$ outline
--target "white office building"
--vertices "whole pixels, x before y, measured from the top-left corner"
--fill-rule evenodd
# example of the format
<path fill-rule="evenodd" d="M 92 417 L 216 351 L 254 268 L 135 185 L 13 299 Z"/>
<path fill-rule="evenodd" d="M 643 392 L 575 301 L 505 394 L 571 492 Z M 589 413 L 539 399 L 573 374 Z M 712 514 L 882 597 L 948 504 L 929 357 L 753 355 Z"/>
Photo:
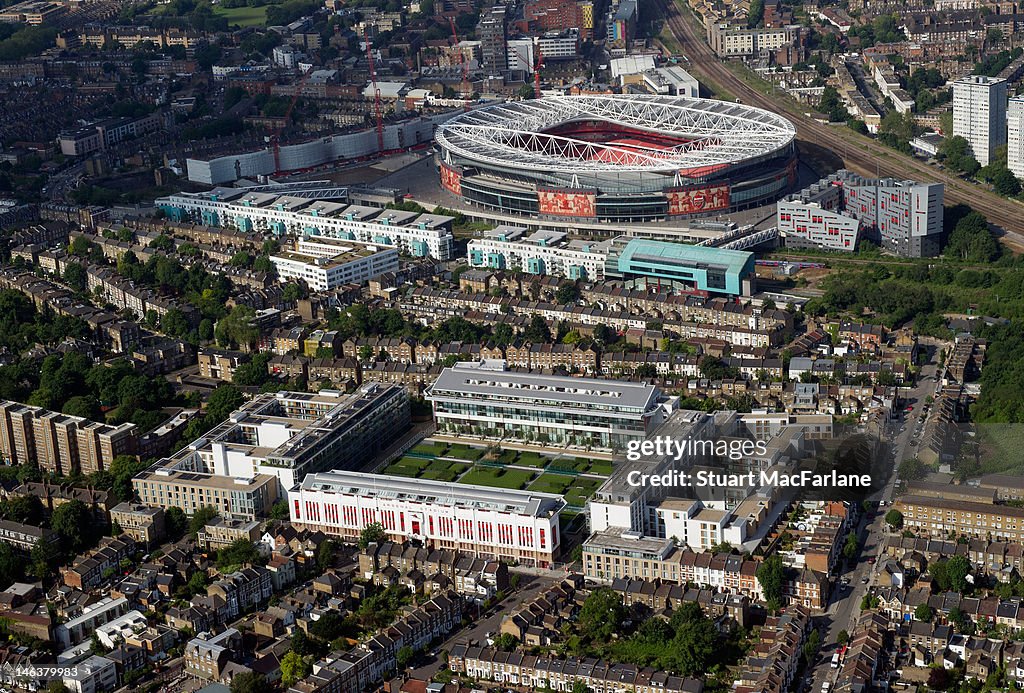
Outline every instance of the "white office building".
<path fill-rule="evenodd" d="M 292 250 L 278 252 L 269 257 L 281 279 L 303 279 L 314 291 L 326 291 L 347 284 L 361 284 L 386 272 L 397 271 L 399 267 L 399 250 L 392 246 L 368 244 L 345 240 L 314 236 L 296 241 Z"/>
<path fill-rule="evenodd" d="M 276 192 L 248 191 L 236 188 L 216 188 L 202 193 L 181 193 L 157 199 L 155 204 L 172 221 L 224 227 L 257 234 L 317 236 L 397 247 L 402 253 L 416 257 L 430 257 L 440 260 L 448 260 L 454 256 L 454 237 L 452 233 L 453 217 L 349 204 L 295 195 L 283 195 Z"/>
<path fill-rule="evenodd" d="M 976 75 L 972 75 L 953 81 L 953 135 L 964 137 L 970 145 L 973 154 L 981 166 L 987 166 L 992 160 L 995 148 L 1007 142 L 1007 92 L 1008 84 L 1005 79 Z"/>
<path fill-rule="evenodd" d="M 1008 128 L 1007 143 L 1007 165 L 1010 171 L 1020 178 L 1024 178 L 1024 97 L 1014 97 L 1009 99 L 1007 113 L 1007 124 Z"/>
<path fill-rule="evenodd" d="M 309 475 L 289 492 L 290 519 L 294 526 L 320 530 L 327 534 L 356 539 L 365 527 L 379 522 L 394 541 L 417 540 L 432 548 L 456 550 L 544 568 L 550 567 L 560 550 L 559 516 L 566 503 L 560 495 L 461 484 L 339 470 Z"/>

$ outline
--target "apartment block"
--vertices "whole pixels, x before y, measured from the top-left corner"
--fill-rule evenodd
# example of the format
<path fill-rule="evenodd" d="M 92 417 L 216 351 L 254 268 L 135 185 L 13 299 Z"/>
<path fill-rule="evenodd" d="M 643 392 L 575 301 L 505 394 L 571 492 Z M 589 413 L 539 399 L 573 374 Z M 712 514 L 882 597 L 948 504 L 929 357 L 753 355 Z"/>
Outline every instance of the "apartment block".
<path fill-rule="evenodd" d="M 309 235 L 397 247 L 402 254 L 448 260 L 454 258 L 453 218 L 341 203 L 311 197 L 229 188 L 216 188 L 205 193 L 181 193 L 156 200 L 156 204 L 172 221 L 194 223 L 240 231 L 245 234 L 273 233 L 279 237 L 288 234 Z"/>
<path fill-rule="evenodd" d="M 297 240 L 291 250 L 277 252 L 269 257 L 281 279 L 302 279 L 315 291 L 327 291 L 346 284 L 362 284 L 384 273 L 397 271 L 399 267 L 399 253 L 397 248 L 392 246 L 368 244 L 325 237 L 313 236 Z"/>
<path fill-rule="evenodd" d="M 979 75 L 969 75 L 953 82 L 953 131 L 951 135 L 964 137 L 969 143 L 971 151 L 981 166 L 986 166 L 991 162 L 996 148 L 1007 143 L 1007 124 L 1008 82 L 1004 79 Z"/>
<path fill-rule="evenodd" d="M 130 423 L 112 426 L 11 401 L 1 401 L 0 406 L 0 453 L 5 464 L 28 464 L 59 475 L 86 474 L 107 469 L 117 455 L 134 455 L 137 446 L 136 427 Z"/>

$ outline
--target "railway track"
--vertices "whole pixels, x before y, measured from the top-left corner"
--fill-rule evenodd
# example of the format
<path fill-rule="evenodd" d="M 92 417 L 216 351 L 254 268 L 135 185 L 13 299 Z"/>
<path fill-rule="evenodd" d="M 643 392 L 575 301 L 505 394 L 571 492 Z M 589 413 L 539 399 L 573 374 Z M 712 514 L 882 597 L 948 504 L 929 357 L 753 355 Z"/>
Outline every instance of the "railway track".
<path fill-rule="evenodd" d="M 1024 205 L 1001 197 L 942 170 L 937 169 L 882 145 L 870 138 L 860 135 L 846 128 L 847 132 L 840 132 L 839 127 L 820 123 L 810 118 L 787 100 L 776 100 L 752 87 L 738 77 L 721 62 L 694 26 L 679 11 L 673 0 L 654 0 L 669 29 L 679 43 L 689 61 L 688 68 L 738 97 L 746 104 L 785 114 L 796 126 L 798 139 L 816 145 L 826 144 L 842 158 L 846 167 L 863 175 L 941 182 L 945 185 L 944 197 L 947 203 L 962 203 L 983 214 L 997 230 L 1001 242 L 1016 252 L 1024 252 Z M 842 144 L 842 152 L 836 152 L 836 143 Z"/>

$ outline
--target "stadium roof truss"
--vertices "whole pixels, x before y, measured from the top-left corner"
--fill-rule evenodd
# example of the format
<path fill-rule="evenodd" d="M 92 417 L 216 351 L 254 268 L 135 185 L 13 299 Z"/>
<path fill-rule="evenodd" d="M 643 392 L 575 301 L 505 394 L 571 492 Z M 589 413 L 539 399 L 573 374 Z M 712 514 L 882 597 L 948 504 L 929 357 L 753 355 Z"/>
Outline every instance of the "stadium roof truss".
<path fill-rule="evenodd" d="M 435 138 L 446 154 L 489 165 L 568 173 L 587 171 L 625 171 L 670 173 L 681 170 L 735 163 L 771 154 L 793 142 L 796 130 L 788 120 L 769 111 L 725 101 L 654 95 L 549 96 L 541 99 L 499 103 L 459 115 L 439 127 Z M 662 148 L 592 142 L 546 132 L 560 125 L 582 120 L 597 120 L 686 141 L 674 147 Z"/>

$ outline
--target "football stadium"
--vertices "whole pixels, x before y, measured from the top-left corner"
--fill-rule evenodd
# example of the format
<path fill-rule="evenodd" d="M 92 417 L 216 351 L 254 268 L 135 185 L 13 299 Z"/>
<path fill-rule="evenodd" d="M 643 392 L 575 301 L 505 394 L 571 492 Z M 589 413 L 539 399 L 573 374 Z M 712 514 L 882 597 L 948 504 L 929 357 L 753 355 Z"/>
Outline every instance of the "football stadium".
<path fill-rule="evenodd" d="M 437 128 L 435 143 L 442 186 L 471 205 L 507 213 L 543 218 L 635 222 L 711 215 L 755 207 L 775 200 L 796 184 L 795 128 L 787 119 L 768 111 L 732 102 L 674 96 L 630 95 L 560 96 L 494 104 L 458 115 Z"/>

